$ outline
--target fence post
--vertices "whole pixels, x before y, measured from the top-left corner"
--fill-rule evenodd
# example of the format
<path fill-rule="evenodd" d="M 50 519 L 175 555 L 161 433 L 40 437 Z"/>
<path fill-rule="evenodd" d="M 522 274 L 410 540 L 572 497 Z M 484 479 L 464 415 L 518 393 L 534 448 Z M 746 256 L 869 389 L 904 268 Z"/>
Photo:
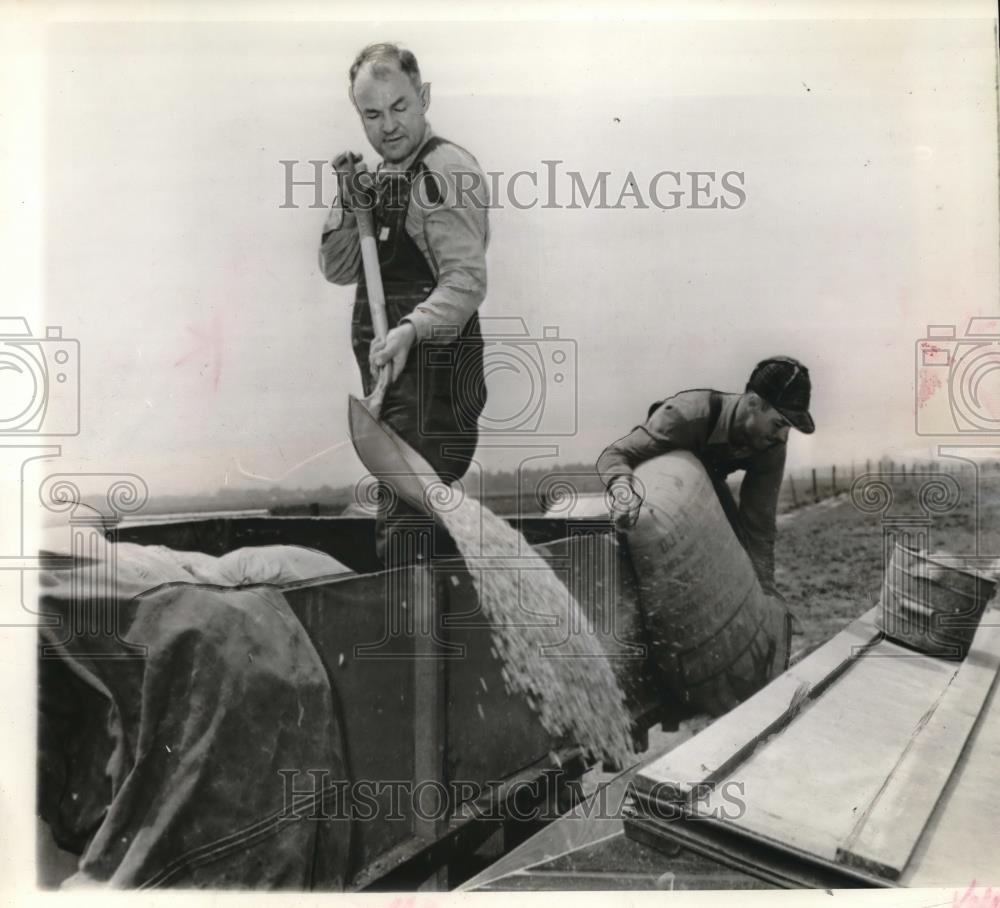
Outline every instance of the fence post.
<path fill-rule="evenodd" d="M 789 485 L 791 492 L 793 503 L 793 508 L 797 508 L 798 504 L 797 497 L 795 489 L 793 477 L 789 473 L 788 479 Z"/>
<path fill-rule="evenodd" d="M 866 474 L 870 474 L 871 472 L 870 459 L 866 459 L 866 465 L 865 470 Z"/>
<path fill-rule="evenodd" d="M 832 471 L 832 490 L 833 496 L 837 494 L 836 469 L 834 464 L 831 469 Z"/>
<path fill-rule="evenodd" d="M 817 473 L 815 468 L 812 468 L 812 487 L 814 502 L 818 502 L 819 500 L 817 482 Z"/>

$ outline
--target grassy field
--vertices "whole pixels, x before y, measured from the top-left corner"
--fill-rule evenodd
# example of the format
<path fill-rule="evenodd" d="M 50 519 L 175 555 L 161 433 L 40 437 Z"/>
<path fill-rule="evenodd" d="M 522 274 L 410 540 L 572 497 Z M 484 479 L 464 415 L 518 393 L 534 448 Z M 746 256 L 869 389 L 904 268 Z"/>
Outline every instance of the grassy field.
<path fill-rule="evenodd" d="M 823 642 L 852 620 L 877 603 L 883 572 L 883 538 L 887 521 L 913 519 L 925 514 L 931 518 L 929 536 L 932 550 L 957 555 L 991 555 L 1000 558 L 1000 474 L 993 467 L 981 473 L 978 483 L 971 467 L 954 474 L 929 474 L 887 479 L 894 501 L 884 513 L 865 513 L 847 492 L 780 517 L 776 553 L 776 580 L 797 618 L 802 632 L 793 642 L 793 651 Z M 929 482 L 943 482 L 952 492 L 958 490 L 958 502 L 943 513 L 930 513 L 920 504 L 920 490 Z"/>

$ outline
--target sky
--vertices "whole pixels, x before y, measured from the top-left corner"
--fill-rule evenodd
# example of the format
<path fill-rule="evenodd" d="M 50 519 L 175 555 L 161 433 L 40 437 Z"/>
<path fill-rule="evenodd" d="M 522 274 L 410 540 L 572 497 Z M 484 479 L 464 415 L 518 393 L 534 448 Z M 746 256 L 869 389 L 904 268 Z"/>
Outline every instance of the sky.
<path fill-rule="evenodd" d="M 736 210 L 500 208 L 490 211 L 489 291 L 480 313 L 486 319 L 523 319 L 528 337 L 508 340 L 523 356 L 547 358 L 557 345 L 567 355 L 565 379 L 557 385 L 551 370 L 532 391 L 525 374 L 497 373 L 490 386 L 492 423 L 520 409 L 529 393 L 544 395 L 537 432 L 484 434 L 478 456 L 485 467 L 512 469 L 531 456 L 552 462 L 593 462 L 604 446 L 642 421 L 649 403 L 689 387 L 741 390 L 755 361 L 772 354 L 795 355 L 811 369 L 816 434 L 791 437 L 788 462 L 793 469 L 930 449 L 935 439 L 915 433 L 915 356 L 929 324 L 954 325 L 960 338 L 970 317 L 998 314 L 997 112 L 993 24 L 985 19 L 446 22 L 58 23 L 46 29 L 39 95 L 42 166 L 42 319 L 80 342 L 80 435 L 61 440 L 64 469 L 135 472 L 155 494 L 212 492 L 224 484 L 305 487 L 347 484 L 364 475 L 347 437 L 347 395 L 361 390 L 349 340 L 352 291 L 325 282 L 315 255 L 325 211 L 311 207 L 312 189 L 295 189 L 296 208 L 285 207 L 285 161 L 327 159 L 354 148 L 376 163 L 347 95 L 346 70 L 361 45 L 394 39 L 413 49 L 433 90 L 429 122 L 505 180 L 516 171 L 577 170 L 588 184 L 604 170 L 613 200 L 630 171 L 643 191 L 658 171 L 740 172 L 747 201 Z"/>

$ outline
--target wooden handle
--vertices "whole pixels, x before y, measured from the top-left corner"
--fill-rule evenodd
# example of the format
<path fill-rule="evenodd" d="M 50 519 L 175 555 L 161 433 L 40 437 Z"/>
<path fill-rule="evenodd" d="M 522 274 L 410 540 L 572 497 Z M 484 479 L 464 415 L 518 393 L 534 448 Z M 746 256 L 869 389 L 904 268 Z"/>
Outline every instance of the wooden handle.
<path fill-rule="evenodd" d="M 370 312 L 375 339 L 384 339 L 388 332 L 387 314 L 374 226 L 373 209 L 366 207 L 356 207 L 355 211 Z M 391 371 L 391 364 L 386 364 L 380 371 L 374 390 L 368 401 L 368 405 L 375 418 L 379 417 Z M 356 179 L 372 181 L 371 173 L 359 170 L 360 159 L 353 159 L 353 165 Z"/>
<path fill-rule="evenodd" d="M 355 212 L 358 228 L 364 272 L 375 339 L 383 339 L 388 331 L 385 301 L 375 235 L 373 213 L 371 209 L 366 207 L 356 207 Z M 371 179 L 371 175 L 366 172 L 357 170 L 359 161 L 355 161 L 355 179 Z"/>

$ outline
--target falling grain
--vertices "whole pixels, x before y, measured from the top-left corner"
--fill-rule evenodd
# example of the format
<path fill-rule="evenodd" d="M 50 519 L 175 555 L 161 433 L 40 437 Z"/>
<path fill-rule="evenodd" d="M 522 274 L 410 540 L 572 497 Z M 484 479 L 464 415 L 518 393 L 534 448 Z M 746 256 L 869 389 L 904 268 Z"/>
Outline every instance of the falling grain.
<path fill-rule="evenodd" d="M 514 529 L 475 500 L 465 496 L 457 507 L 439 514 L 465 558 L 485 613 L 490 620 L 494 654 L 503 662 L 502 675 L 508 690 L 523 694 L 546 730 L 555 735 L 567 734 L 594 755 L 626 766 L 632 757 L 630 717 L 621 688 L 580 606 L 541 556 Z"/>

